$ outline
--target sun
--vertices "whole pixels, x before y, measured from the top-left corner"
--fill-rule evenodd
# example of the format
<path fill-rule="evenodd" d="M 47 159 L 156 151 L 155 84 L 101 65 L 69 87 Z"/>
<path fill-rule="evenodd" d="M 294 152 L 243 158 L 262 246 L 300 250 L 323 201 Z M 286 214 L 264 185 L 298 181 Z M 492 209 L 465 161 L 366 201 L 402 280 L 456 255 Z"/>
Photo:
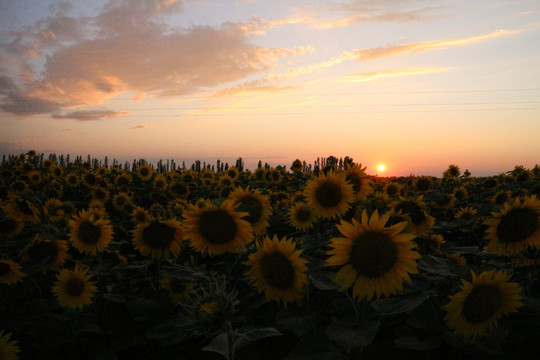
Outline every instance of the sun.
<path fill-rule="evenodd" d="M 385 170 L 385 166 L 384 164 L 380 164 L 377 166 L 377 170 L 380 172 L 386 171 Z"/>

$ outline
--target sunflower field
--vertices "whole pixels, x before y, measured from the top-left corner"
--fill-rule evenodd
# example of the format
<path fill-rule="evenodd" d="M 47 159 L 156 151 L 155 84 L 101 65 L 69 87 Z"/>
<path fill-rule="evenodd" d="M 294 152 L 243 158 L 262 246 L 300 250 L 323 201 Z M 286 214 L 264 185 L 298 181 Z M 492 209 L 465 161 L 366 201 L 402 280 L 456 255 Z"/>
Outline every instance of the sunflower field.
<path fill-rule="evenodd" d="M 540 336 L 540 165 L 530 169 L 519 166 L 493 177 L 475 177 L 452 163 L 439 177 L 424 176 L 390 177 L 373 176 L 352 159 L 322 158 L 311 164 L 298 160 L 286 166 L 271 167 L 266 164 L 247 171 L 240 157 L 235 165 L 196 163 L 189 167 L 161 161 L 155 166 L 141 159 L 130 164 L 42 154 L 31 152 L 4 158 L 0 166 L 0 359 L 285 359 L 289 360 L 326 359 L 538 359 Z"/>

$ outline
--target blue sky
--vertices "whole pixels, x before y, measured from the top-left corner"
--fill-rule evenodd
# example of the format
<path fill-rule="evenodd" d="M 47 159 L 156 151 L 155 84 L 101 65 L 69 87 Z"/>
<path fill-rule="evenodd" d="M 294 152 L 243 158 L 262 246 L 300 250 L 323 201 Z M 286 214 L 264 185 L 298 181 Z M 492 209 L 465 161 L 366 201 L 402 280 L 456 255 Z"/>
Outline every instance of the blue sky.
<path fill-rule="evenodd" d="M 259 159 L 272 165 L 289 164 L 297 158 L 311 162 L 320 156 L 348 156 L 368 167 L 367 172 L 376 174 L 376 164 L 386 164 L 386 175 L 441 175 L 451 162 L 479 176 L 497 174 L 519 165 L 531 168 L 540 161 L 540 46 L 540 2 L 533 0 L 498 1 L 430 0 L 379 1 L 221 1 L 189 0 L 33 1 L 0 1 L 0 154 L 17 154 L 33 148 L 39 152 L 115 158 L 122 160 L 145 158 L 154 162 L 159 159 L 225 161 L 243 157 L 248 167 L 254 167 Z"/>

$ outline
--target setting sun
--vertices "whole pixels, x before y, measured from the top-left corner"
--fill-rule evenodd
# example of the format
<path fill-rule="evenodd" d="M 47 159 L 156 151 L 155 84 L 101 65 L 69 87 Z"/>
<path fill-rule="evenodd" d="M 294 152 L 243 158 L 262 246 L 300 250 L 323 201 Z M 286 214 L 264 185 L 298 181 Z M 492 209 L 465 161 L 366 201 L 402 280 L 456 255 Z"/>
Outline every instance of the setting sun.
<path fill-rule="evenodd" d="M 385 166 L 382 164 L 381 164 L 377 166 L 377 170 L 380 172 L 383 172 L 385 170 Z"/>

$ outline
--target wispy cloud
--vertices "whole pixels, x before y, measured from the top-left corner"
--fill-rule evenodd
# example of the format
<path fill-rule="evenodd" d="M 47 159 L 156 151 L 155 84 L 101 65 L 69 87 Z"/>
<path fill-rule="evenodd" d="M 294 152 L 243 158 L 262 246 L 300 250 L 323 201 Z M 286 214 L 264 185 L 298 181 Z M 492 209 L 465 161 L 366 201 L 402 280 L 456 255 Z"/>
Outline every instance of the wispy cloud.
<path fill-rule="evenodd" d="M 440 49 L 454 46 L 467 45 L 507 35 L 518 33 L 520 31 L 514 30 L 498 30 L 491 33 L 470 37 L 445 40 L 429 41 L 405 44 L 401 45 L 391 45 L 383 47 L 355 50 L 353 53 L 354 59 L 358 61 L 370 61 L 381 58 L 407 55 L 422 52 Z"/>
<path fill-rule="evenodd" d="M 143 124 L 139 124 L 139 125 L 129 128 L 133 130 L 141 129 L 145 129 L 150 127 L 149 125 Z"/>
<path fill-rule="evenodd" d="M 58 119 L 66 119 L 80 121 L 91 121 L 98 120 L 106 118 L 114 118 L 124 116 L 130 113 L 129 112 L 121 111 L 123 112 L 104 110 L 89 110 L 85 111 L 76 111 L 65 114 L 53 114 L 51 118 Z"/>
<path fill-rule="evenodd" d="M 367 81 L 374 80 L 379 78 L 392 77 L 397 77 L 423 74 L 445 72 L 454 69 L 454 67 L 439 67 L 431 68 L 414 67 L 410 68 L 402 68 L 382 71 L 372 72 L 366 72 L 355 74 L 350 75 L 340 78 L 345 81 Z"/>

